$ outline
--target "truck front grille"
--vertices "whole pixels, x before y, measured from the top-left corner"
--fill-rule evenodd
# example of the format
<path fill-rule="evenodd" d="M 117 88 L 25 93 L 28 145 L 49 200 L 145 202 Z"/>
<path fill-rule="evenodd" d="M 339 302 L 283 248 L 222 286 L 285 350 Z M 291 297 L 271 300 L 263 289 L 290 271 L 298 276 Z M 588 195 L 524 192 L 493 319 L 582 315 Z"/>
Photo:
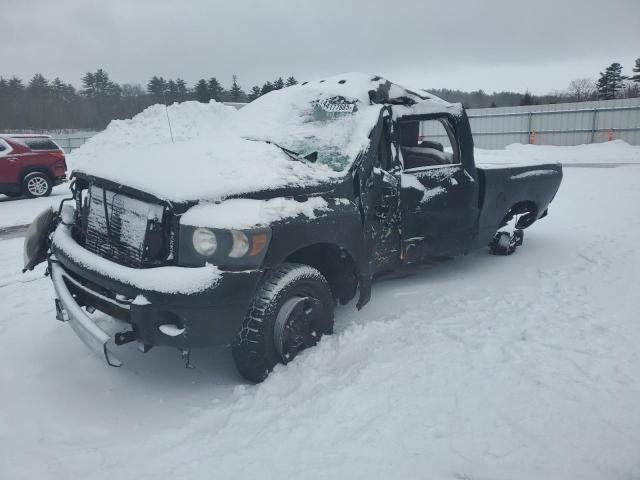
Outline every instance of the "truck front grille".
<path fill-rule="evenodd" d="M 166 245 L 164 245 L 163 224 L 164 209 L 162 205 L 146 202 L 120 193 L 104 189 L 93 184 L 89 189 L 89 194 L 84 248 L 94 253 L 120 264 L 135 267 L 144 267 L 166 255 Z"/>

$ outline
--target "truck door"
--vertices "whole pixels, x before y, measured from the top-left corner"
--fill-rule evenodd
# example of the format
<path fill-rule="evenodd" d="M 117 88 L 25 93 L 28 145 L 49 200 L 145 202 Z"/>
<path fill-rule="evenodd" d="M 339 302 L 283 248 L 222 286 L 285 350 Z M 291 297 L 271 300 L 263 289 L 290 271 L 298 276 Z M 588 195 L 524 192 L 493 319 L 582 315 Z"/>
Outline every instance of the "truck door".
<path fill-rule="evenodd" d="M 390 126 L 390 117 L 381 117 L 380 121 L 370 135 L 371 145 L 358 171 L 358 176 L 361 214 L 363 218 L 364 240 L 369 263 L 369 276 L 386 269 L 390 269 L 400 264 L 400 218 L 399 214 L 400 174 L 399 168 L 394 169 L 391 151 Z"/>
<path fill-rule="evenodd" d="M 455 118 L 442 114 L 399 122 L 398 148 L 403 164 L 403 172 L 401 178 L 401 203 L 403 258 L 409 262 L 435 256 L 454 255 L 464 252 L 477 232 L 478 206 L 478 190 L 472 153 L 469 159 L 472 165 L 466 165 L 460 145 Z"/>

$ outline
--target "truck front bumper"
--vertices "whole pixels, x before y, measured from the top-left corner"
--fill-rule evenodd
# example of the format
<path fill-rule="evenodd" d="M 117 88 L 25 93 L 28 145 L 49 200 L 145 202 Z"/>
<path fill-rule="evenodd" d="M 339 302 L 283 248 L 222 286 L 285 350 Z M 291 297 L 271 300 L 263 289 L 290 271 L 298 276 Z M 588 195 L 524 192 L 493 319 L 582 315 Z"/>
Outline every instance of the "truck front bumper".
<path fill-rule="evenodd" d="M 122 365 L 122 362 L 114 356 L 108 344 L 112 339 L 110 335 L 97 326 L 94 322 L 82 309 L 75 300 L 72 293 L 66 285 L 65 278 L 70 279 L 59 264 L 52 262 L 50 272 L 57 298 L 56 305 L 56 312 L 59 320 L 68 322 L 71 327 L 78 336 L 93 352 L 100 356 L 104 356 L 107 363 L 111 366 L 118 367 Z"/>
<path fill-rule="evenodd" d="M 217 273 L 215 282 L 207 283 L 207 278 L 198 268 L 180 267 L 162 267 L 140 270 L 118 265 L 87 251 L 59 229 L 66 228 L 61 225 L 54 235 L 49 267 L 57 298 L 56 306 L 59 318 L 68 322 L 75 332 L 91 350 L 104 357 L 109 365 L 116 366 L 122 364 L 113 353 L 116 345 L 136 341 L 146 346 L 171 346 L 182 349 L 229 344 L 239 331 L 263 272 L 259 270 L 241 271 L 222 271 Z M 113 335 L 101 329 L 89 312 L 96 309 L 124 322 L 126 329 Z M 170 285 L 176 285 L 175 277 L 182 277 L 193 286 L 193 277 L 202 283 L 198 288 L 173 289 Z M 149 282 L 144 280 L 156 276 L 158 282 Z M 109 265 L 109 275 L 104 274 L 106 261 Z M 157 284 L 158 288 L 149 288 Z"/>

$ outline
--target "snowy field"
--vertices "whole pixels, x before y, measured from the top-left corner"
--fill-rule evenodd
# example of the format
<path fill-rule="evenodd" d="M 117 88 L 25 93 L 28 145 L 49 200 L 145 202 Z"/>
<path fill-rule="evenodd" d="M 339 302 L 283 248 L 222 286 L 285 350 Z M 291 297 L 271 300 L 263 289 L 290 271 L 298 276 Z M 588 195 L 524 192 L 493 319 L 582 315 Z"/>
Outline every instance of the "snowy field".
<path fill-rule="evenodd" d="M 588 164 L 613 168 L 565 168 L 565 178 L 548 216 L 525 233 L 525 245 L 510 257 L 492 257 L 485 251 L 433 265 L 414 267 L 375 282 L 371 303 L 358 313 L 353 303 L 337 309 L 335 333 L 257 386 L 246 384 L 236 372 L 227 348 L 195 351 L 191 358 L 197 369 L 186 370 L 176 350 L 157 348 L 143 355 L 132 345 L 119 348 L 118 355 L 125 363 L 121 369 L 109 368 L 91 354 L 67 325 L 55 321 L 52 284 L 40 268 L 22 276 L 22 239 L 0 234 L 0 381 L 0 480 L 117 479 L 339 478 L 376 479 L 577 479 L 640 480 L 640 324 L 638 320 L 640 205 L 640 165 L 614 165 L 640 162 L 640 149 L 619 141 L 574 147 L 512 145 L 503 150 L 476 150 L 477 161 L 489 163 L 558 161 L 576 166 Z M 168 142 L 165 109 L 152 107 L 131 120 L 115 122 L 68 157 L 70 167 L 114 147 L 161 145 Z M 204 138 L 236 112 L 221 106 L 191 102 L 170 107 L 174 135 L 179 143 Z M 58 204 L 68 186 L 60 186 L 45 200 L 10 200 L 0 194 L 0 229 L 28 222 L 45 207 Z"/>
<path fill-rule="evenodd" d="M 371 303 L 358 313 L 353 304 L 338 308 L 335 334 L 285 368 L 278 368 L 261 386 L 246 385 L 236 373 L 227 349 L 197 351 L 192 357 L 197 369 L 185 370 L 176 350 L 157 348 L 144 355 L 126 346 L 119 355 L 126 363 L 121 369 L 109 368 L 90 354 L 69 327 L 54 320 L 53 288 L 41 269 L 21 276 L 21 238 L 0 240 L 0 384 L 3 388 L 0 415 L 0 479 L 71 479 L 296 478 L 573 479 L 640 479 L 640 348 L 639 302 L 640 166 L 600 169 L 565 169 L 565 179 L 548 216 L 525 233 L 525 244 L 511 257 L 493 257 L 483 251 L 436 265 L 414 268 L 375 283 Z"/>

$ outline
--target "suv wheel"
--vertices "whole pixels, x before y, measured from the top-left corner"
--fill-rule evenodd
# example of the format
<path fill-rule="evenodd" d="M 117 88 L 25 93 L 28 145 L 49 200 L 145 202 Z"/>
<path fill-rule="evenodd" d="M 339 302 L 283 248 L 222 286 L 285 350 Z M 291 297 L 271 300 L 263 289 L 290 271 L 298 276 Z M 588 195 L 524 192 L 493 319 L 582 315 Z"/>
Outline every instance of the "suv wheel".
<path fill-rule="evenodd" d="M 32 172 L 25 176 L 22 183 L 22 189 L 25 196 L 32 198 L 44 197 L 50 195 L 52 188 L 52 182 L 50 178 L 47 174 L 40 172 Z"/>
<path fill-rule="evenodd" d="M 278 363 L 288 364 L 299 352 L 316 344 L 322 336 L 333 332 L 333 318 L 334 302 L 330 288 L 324 276 L 316 269 L 306 265 L 290 263 L 284 263 L 272 272 L 260 286 L 243 324 L 242 328 L 232 346 L 232 351 L 235 363 L 242 376 L 253 382 L 262 382 Z"/>

